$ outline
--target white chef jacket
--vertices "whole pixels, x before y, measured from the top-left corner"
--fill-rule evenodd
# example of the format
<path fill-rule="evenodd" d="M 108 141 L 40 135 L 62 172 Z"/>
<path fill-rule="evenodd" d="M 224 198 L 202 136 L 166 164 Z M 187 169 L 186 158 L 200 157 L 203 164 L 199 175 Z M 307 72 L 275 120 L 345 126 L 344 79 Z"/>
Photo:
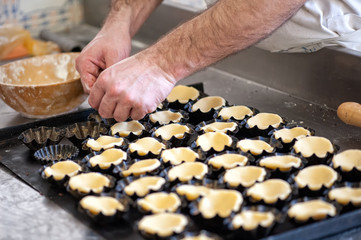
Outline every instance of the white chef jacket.
<path fill-rule="evenodd" d="M 255 46 L 273 52 L 313 52 L 328 46 L 340 46 L 361 52 L 361 0 L 309 0 L 304 5 L 292 18 L 275 31 L 268 37 Z M 206 0 L 208 5 L 214 0 Z"/>

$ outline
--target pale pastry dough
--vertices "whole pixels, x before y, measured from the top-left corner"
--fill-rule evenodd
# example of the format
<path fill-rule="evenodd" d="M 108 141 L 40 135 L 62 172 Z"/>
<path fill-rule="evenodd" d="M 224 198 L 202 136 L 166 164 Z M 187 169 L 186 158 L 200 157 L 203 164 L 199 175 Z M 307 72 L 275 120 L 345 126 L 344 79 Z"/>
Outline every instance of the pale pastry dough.
<path fill-rule="evenodd" d="M 136 153 L 140 156 L 144 156 L 148 154 L 150 152 L 156 155 L 159 155 L 162 149 L 165 149 L 166 147 L 165 145 L 154 138 L 150 137 L 145 137 L 139 139 L 133 143 L 129 144 L 129 148 L 130 152 L 138 152 Z"/>
<path fill-rule="evenodd" d="M 105 187 L 110 187 L 111 181 L 105 176 L 99 173 L 93 172 L 89 172 L 91 173 L 84 173 L 74 176 L 72 176 L 69 180 L 69 185 L 70 189 L 75 190 L 77 190 L 82 193 L 88 193 L 92 191 L 95 193 L 99 193 L 103 191 Z"/>
<path fill-rule="evenodd" d="M 197 139 L 196 142 L 196 146 L 200 146 L 203 151 L 208 151 L 212 148 L 216 151 L 220 152 L 220 151 L 224 150 L 226 146 L 230 147 L 232 144 L 232 138 L 229 136 L 221 132 L 211 132 L 200 135 Z"/>
<path fill-rule="evenodd" d="M 237 214 L 236 214 L 232 220 L 232 225 L 234 229 L 239 229 L 241 226 L 245 231 L 250 231 L 255 229 L 259 226 L 261 226 L 265 228 L 270 227 L 275 220 L 275 217 L 273 213 L 269 212 L 262 212 L 251 210 L 244 210 Z"/>
<path fill-rule="evenodd" d="M 278 114 L 270 113 L 258 113 L 258 114 L 252 117 L 247 120 L 247 123 L 250 128 L 254 128 L 256 125 L 259 129 L 264 130 L 271 126 L 274 128 L 278 128 L 283 121 L 283 120 Z"/>
<path fill-rule="evenodd" d="M 137 203 L 142 209 L 146 211 L 150 211 L 153 215 L 155 213 L 170 212 L 174 212 L 178 210 L 181 204 L 181 202 L 179 198 L 175 193 L 157 192 L 158 193 L 152 193 L 148 195 L 144 198 L 138 200 Z"/>
<path fill-rule="evenodd" d="M 287 199 L 290 195 L 292 191 L 292 189 L 289 183 L 281 179 L 270 179 L 263 182 L 254 184 L 254 185 L 247 190 L 247 196 L 251 196 L 253 199 L 258 201 L 262 200 L 266 203 L 269 204 L 276 203 L 278 199 L 279 200 L 283 200 Z"/>
<path fill-rule="evenodd" d="M 237 148 L 238 148 L 243 152 L 249 152 L 254 155 L 258 155 L 262 154 L 263 151 L 270 153 L 271 153 L 275 150 L 274 149 L 271 145 L 264 141 L 260 140 L 242 139 L 244 140 L 240 140 L 237 144 Z"/>
<path fill-rule="evenodd" d="M 188 181 L 194 178 L 198 179 L 200 180 L 204 178 L 208 171 L 208 168 L 206 164 L 198 162 L 186 162 L 171 168 L 168 173 L 168 177 L 170 181 L 174 181 L 174 180 L 178 179 L 183 182 Z"/>
<path fill-rule="evenodd" d="M 240 209 L 243 202 L 243 198 L 240 192 L 234 190 L 219 189 L 215 190 L 212 190 L 199 201 L 198 208 L 201 213 L 203 217 L 209 219 L 214 217 L 217 215 L 223 218 L 229 217 L 232 212 L 236 212 Z"/>
<path fill-rule="evenodd" d="M 104 150 L 118 146 L 122 146 L 124 139 L 122 138 L 118 138 L 110 136 L 101 136 L 97 139 L 89 139 L 86 144 L 86 146 L 94 150 L 95 151 L 100 151 L 101 149 L 105 149 Z"/>
<path fill-rule="evenodd" d="M 65 176 L 69 176 L 70 177 L 74 176 L 80 172 L 81 170 L 81 166 L 74 162 L 69 160 L 65 160 L 67 161 L 61 161 L 54 164 L 44 169 L 44 173 L 47 178 L 53 176 L 54 180 L 60 181 L 60 180 L 64 179 Z"/>
<path fill-rule="evenodd" d="M 203 196 L 207 195 L 210 191 L 211 189 L 207 187 L 203 186 L 199 186 L 195 185 L 186 184 L 184 185 L 178 186 L 176 189 L 177 194 L 184 196 L 188 199 L 187 200 L 191 201 L 195 200 L 200 197 Z"/>
<path fill-rule="evenodd" d="M 166 182 L 165 178 L 154 176 L 146 176 L 148 177 L 143 177 L 136 180 L 132 182 L 124 188 L 124 192 L 129 196 L 131 196 L 135 194 L 140 197 L 142 197 L 149 193 L 151 190 L 156 191 L 160 189 Z"/>
<path fill-rule="evenodd" d="M 232 117 L 237 120 L 242 120 L 247 116 L 252 116 L 253 114 L 253 113 L 248 107 L 244 106 L 233 106 L 229 107 L 226 107 L 222 108 L 218 114 L 218 117 L 222 117 L 225 120 L 227 120 L 231 118 Z"/>
<path fill-rule="evenodd" d="M 324 186 L 328 188 L 330 188 L 336 181 L 338 177 L 337 172 L 330 167 L 325 165 L 313 165 L 315 166 L 310 166 L 303 169 L 298 173 L 294 179 L 297 184 L 299 188 L 303 188 L 307 186 L 312 190 L 315 191 L 321 189 L 323 185 Z"/>
<path fill-rule="evenodd" d="M 237 126 L 238 125 L 234 122 L 216 122 L 205 125 L 199 129 L 203 130 L 205 133 L 210 132 L 220 132 L 227 133 L 227 131 L 228 131 L 232 132 L 236 130 Z"/>
<path fill-rule="evenodd" d="M 340 167 L 343 171 L 348 172 L 355 168 L 359 171 L 361 171 L 361 150 L 357 149 L 349 149 L 337 154 L 333 157 L 332 161 L 334 168 L 336 168 Z"/>
<path fill-rule="evenodd" d="M 318 158 L 323 158 L 327 156 L 327 153 L 334 153 L 334 148 L 332 144 L 327 138 L 314 136 L 308 136 L 310 137 L 305 137 L 298 140 L 293 147 L 296 152 L 302 154 L 303 157 L 311 157 L 314 153 Z"/>
<path fill-rule="evenodd" d="M 144 160 L 141 160 L 134 163 L 126 170 L 122 171 L 122 175 L 126 177 L 131 175 L 138 176 L 155 170 L 160 167 L 161 164 L 159 160 L 157 159 L 148 159 Z"/>
<path fill-rule="evenodd" d="M 175 233 L 179 234 L 184 231 L 188 223 L 187 219 L 184 215 L 175 213 L 159 213 L 145 216 L 140 220 L 138 225 L 138 229 L 145 232 L 149 234 L 157 235 L 161 237 L 167 237 L 171 236 Z"/>
<path fill-rule="evenodd" d="M 132 133 L 139 136 L 145 128 L 139 121 L 133 120 L 132 121 L 124 122 L 119 122 L 115 124 L 111 127 L 111 134 L 114 135 L 118 133 L 120 137 L 126 137 L 131 133 Z"/>
<path fill-rule="evenodd" d="M 198 153 L 194 152 L 191 148 L 187 147 L 179 147 L 177 148 L 167 149 L 162 151 L 161 156 L 162 160 L 166 163 L 170 162 L 173 165 L 178 165 L 182 163 L 183 162 L 195 162 L 197 158 L 199 158 L 200 157 Z"/>
<path fill-rule="evenodd" d="M 249 187 L 255 184 L 255 182 L 261 182 L 265 179 L 266 175 L 267 174 L 265 169 L 260 167 L 254 166 L 246 166 L 244 167 L 238 167 L 231 169 L 227 170 L 224 176 L 224 181 L 233 187 L 237 187 L 237 186 L 241 185 L 244 187 Z"/>
<path fill-rule="evenodd" d="M 288 212 L 288 216 L 302 222 L 304 222 L 310 219 L 319 220 L 326 219 L 327 215 L 331 216 L 335 216 L 336 214 L 336 209 L 333 205 L 322 200 L 311 200 L 309 201 L 297 203 L 289 208 Z"/>
<path fill-rule="evenodd" d="M 225 106 L 226 102 L 224 98 L 217 96 L 208 96 L 210 97 L 205 97 L 197 101 L 192 107 L 192 112 L 197 112 L 195 111 L 199 110 L 204 113 L 211 111 L 213 109 L 217 110 L 224 106 Z"/>
<path fill-rule="evenodd" d="M 300 167 L 302 162 L 300 158 L 290 155 L 280 155 L 276 156 L 272 156 L 261 159 L 259 163 L 260 166 L 265 167 L 269 169 L 278 169 L 282 171 L 287 171 L 291 170 L 292 166 L 294 168 L 298 168 Z"/>
<path fill-rule="evenodd" d="M 361 206 L 361 188 L 341 187 L 340 188 L 336 188 L 331 190 L 328 194 L 329 199 L 334 200 L 343 205 L 346 205 L 350 203 L 355 206 Z"/>
<path fill-rule="evenodd" d="M 182 85 L 178 85 L 176 86 L 175 86 L 167 97 L 167 101 L 172 103 L 178 100 L 180 103 L 185 104 L 191 100 L 196 100 L 199 96 L 199 91 L 196 89 L 192 87 Z"/>
<path fill-rule="evenodd" d="M 155 131 L 155 135 L 156 137 L 160 137 L 165 140 L 169 140 L 173 137 L 180 139 L 184 137 L 186 133 L 190 133 L 190 129 L 188 126 L 174 123 L 176 124 L 171 124 L 165 125 L 159 128 Z"/>
<path fill-rule="evenodd" d="M 118 165 L 124 161 L 127 157 L 127 153 L 119 149 L 109 149 L 107 150 L 106 150 L 99 155 L 96 155 L 90 158 L 89 161 L 89 162 L 93 168 L 94 167 L 98 165 L 101 169 L 106 169 L 110 168 L 112 164 L 114 165 Z"/>
<path fill-rule="evenodd" d="M 82 208 L 85 209 L 89 210 L 93 215 L 97 215 L 101 212 L 103 214 L 107 216 L 111 216 L 115 215 L 117 211 L 123 212 L 125 208 L 123 204 L 121 203 L 116 199 L 112 197 L 106 196 L 87 196 L 83 198 L 82 198 L 79 203 Z"/>
<path fill-rule="evenodd" d="M 224 154 L 216 156 L 210 159 L 209 158 L 208 164 L 211 165 L 216 169 L 220 169 L 222 167 L 225 169 L 229 169 L 234 168 L 240 166 L 244 166 L 247 164 L 248 160 L 248 158 L 247 157 L 240 154 L 230 153 L 226 154 Z"/>
<path fill-rule="evenodd" d="M 156 123 L 157 122 L 162 125 L 172 123 L 170 122 L 176 123 L 180 122 L 183 116 L 182 115 L 180 112 L 173 112 L 169 110 L 165 110 L 167 111 L 158 111 L 149 115 L 149 118 L 152 123 Z"/>
<path fill-rule="evenodd" d="M 275 131 L 273 135 L 274 135 L 275 139 L 280 139 L 285 143 L 290 143 L 294 140 L 296 139 L 297 140 L 304 137 L 311 136 L 311 132 L 308 130 L 302 127 L 296 127 L 292 128 L 285 128 L 278 130 Z"/>

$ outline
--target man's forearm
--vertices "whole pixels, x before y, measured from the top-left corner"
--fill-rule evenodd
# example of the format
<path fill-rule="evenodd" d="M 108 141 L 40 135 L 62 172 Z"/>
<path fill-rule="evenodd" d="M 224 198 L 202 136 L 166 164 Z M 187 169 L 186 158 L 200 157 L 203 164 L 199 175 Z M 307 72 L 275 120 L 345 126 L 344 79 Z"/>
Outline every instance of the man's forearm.
<path fill-rule="evenodd" d="M 130 36 L 134 36 L 139 29 L 145 21 L 154 10 L 163 0 L 111 0 L 111 8 L 108 16 L 103 27 L 103 28 L 107 28 L 109 26 L 114 26 L 114 22 L 122 22 L 129 26 L 129 32 Z"/>
<path fill-rule="evenodd" d="M 291 1 L 277 0 L 220 0 L 217 4 L 200 15 L 180 26 L 167 35 L 147 50 L 144 51 L 139 55 L 157 63 L 164 71 L 173 76 L 175 80 L 179 80 L 231 54 L 248 47 L 256 43 L 270 34 L 289 18 L 303 5 L 306 0 L 295 0 Z"/>

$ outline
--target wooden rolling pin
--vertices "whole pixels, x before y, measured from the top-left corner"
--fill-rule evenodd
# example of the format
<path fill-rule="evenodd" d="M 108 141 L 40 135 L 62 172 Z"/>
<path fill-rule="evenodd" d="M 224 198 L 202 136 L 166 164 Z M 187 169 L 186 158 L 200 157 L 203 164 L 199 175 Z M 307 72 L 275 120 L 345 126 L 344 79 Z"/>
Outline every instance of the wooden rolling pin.
<path fill-rule="evenodd" d="M 340 119 L 341 120 L 345 123 L 351 125 L 359 127 L 361 127 L 361 104 L 354 102 L 345 102 L 340 105 L 339 106 L 337 110 L 337 114 Z"/>

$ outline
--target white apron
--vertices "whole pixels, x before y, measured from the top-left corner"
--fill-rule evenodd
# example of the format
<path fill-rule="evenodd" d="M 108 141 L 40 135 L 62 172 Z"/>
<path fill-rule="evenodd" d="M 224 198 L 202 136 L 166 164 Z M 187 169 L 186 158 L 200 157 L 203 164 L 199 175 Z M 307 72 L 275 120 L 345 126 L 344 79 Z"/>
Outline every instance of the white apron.
<path fill-rule="evenodd" d="M 328 46 L 340 46 L 361 52 L 361 0 L 308 0 L 305 4 L 291 19 L 284 24 L 267 38 L 257 44 L 257 47 L 273 52 L 313 52 Z M 213 0 L 206 0 L 208 4 Z"/>

